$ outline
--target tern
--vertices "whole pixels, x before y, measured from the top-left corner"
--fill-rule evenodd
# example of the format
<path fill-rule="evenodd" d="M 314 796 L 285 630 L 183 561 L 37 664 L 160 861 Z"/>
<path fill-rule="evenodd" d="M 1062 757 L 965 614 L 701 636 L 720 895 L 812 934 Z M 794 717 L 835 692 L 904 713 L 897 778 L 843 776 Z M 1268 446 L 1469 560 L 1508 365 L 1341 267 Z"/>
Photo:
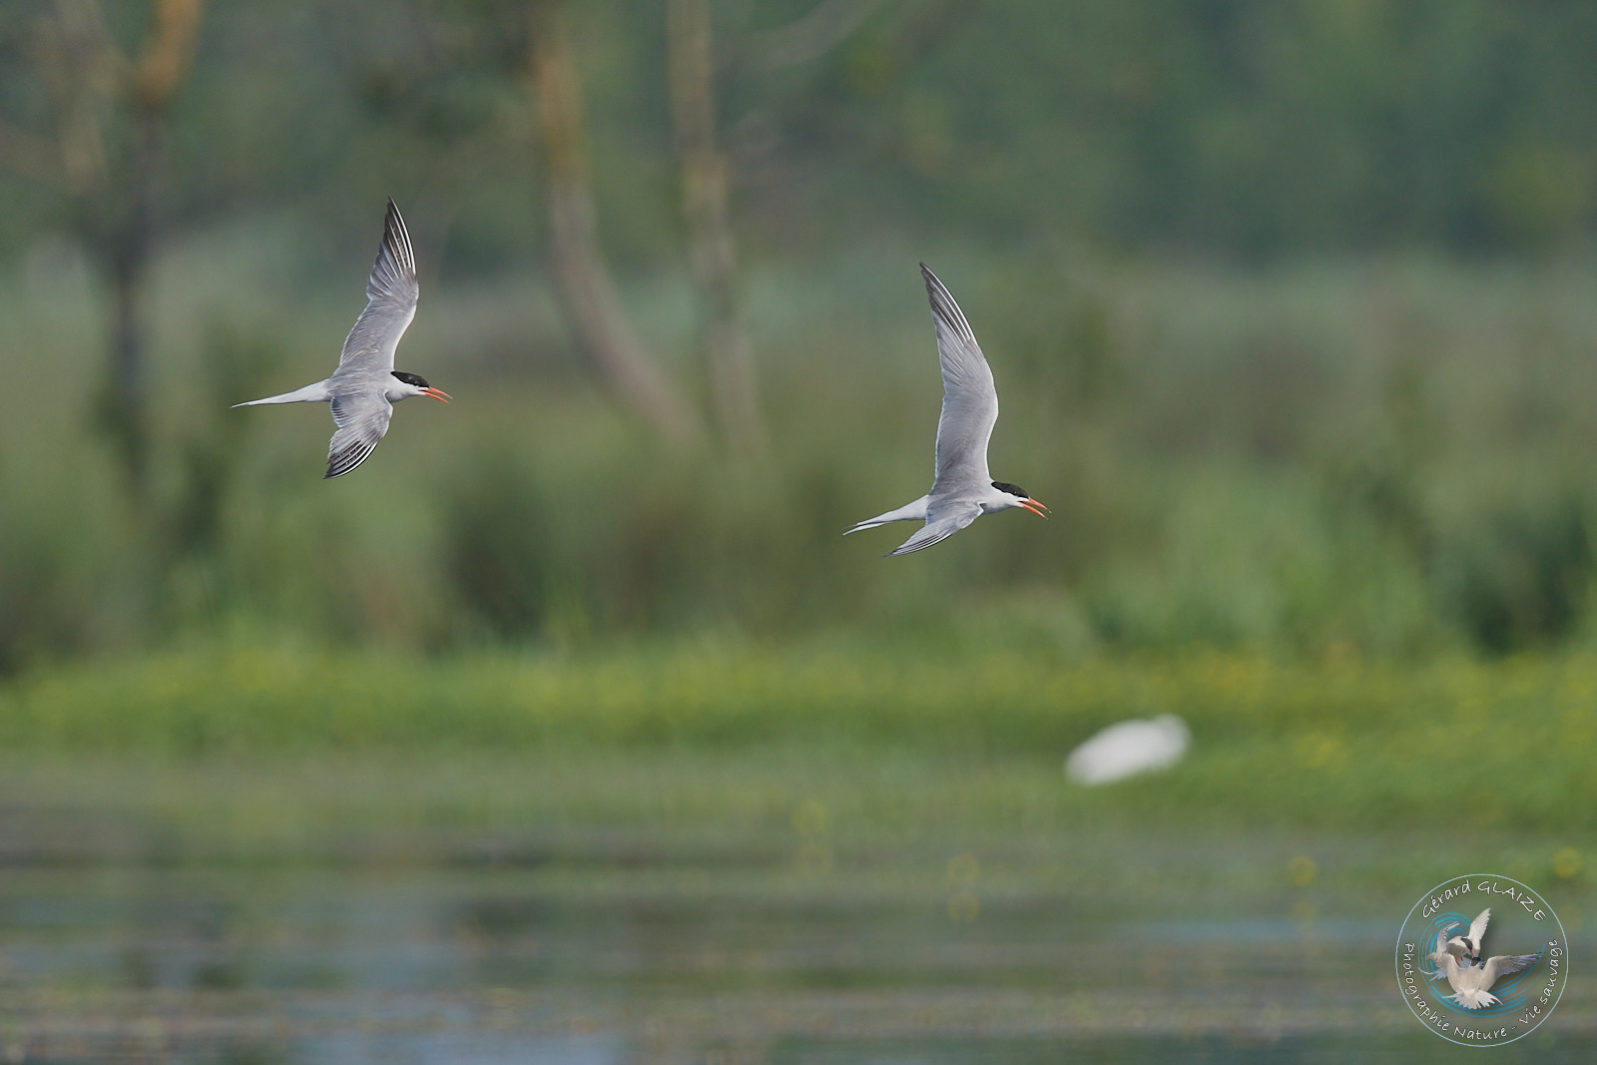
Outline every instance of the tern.
<path fill-rule="evenodd" d="M 851 526 L 844 535 L 898 521 L 923 521 L 926 525 L 887 556 L 902 556 L 931 547 L 963 529 L 983 514 L 1020 507 L 1045 518 L 1049 509 L 1017 485 L 992 479 L 988 470 L 987 447 L 999 410 L 992 372 L 961 309 L 944 285 L 924 263 L 920 265 L 934 318 L 944 392 L 936 440 L 934 482 L 929 492 L 908 504 Z"/>
<path fill-rule="evenodd" d="M 1487 907 L 1472 921 L 1466 936 L 1452 936 L 1447 943 L 1448 950 L 1457 956 L 1461 950 L 1467 967 L 1472 964 L 1482 964 L 1480 957 L 1482 941 L 1492 912 Z"/>
<path fill-rule="evenodd" d="M 393 370 L 396 346 L 414 317 L 419 290 L 410 237 L 399 210 L 390 197 L 387 203 L 384 234 L 366 288 L 368 303 L 345 340 L 337 369 L 328 378 L 294 391 L 233 405 L 238 406 L 308 402 L 328 402 L 337 428 L 330 441 L 325 479 L 349 473 L 367 459 L 388 430 L 393 403 L 415 396 L 427 396 L 446 403 L 450 397 L 417 374 Z"/>
<path fill-rule="evenodd" d="M 1467 944 L 1473 942 L 1478 950 L 1477 925 L 1483 933 L 1489 909 L 1472 924 L 1469 937 L 1449 936 L 1454 926 L 1445 927 L 1438 933 L 1430 960 L 1437 966 L 1432 979 L 1445 978 L 1455 993 L 1448 997 L 1467 1009 L 1478 1009 L 1498 1005 L 1499 999 L 1489 991 L 1500 978 L 1529 969 L 1539 961 L 1540 954 L 1491 956 L 1478 966 L 1473 963 Z M 1465 963 L 1459 963 L 1461 954 Z"/>

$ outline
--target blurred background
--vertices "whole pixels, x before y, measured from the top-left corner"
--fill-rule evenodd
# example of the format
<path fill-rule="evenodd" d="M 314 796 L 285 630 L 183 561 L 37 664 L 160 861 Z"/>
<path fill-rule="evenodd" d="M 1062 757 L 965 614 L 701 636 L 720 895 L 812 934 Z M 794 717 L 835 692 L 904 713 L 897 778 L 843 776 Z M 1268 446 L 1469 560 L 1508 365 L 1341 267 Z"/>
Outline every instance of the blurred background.
<path fill-rule="evenodd" d="M 856 0 L 511 2 L 507 0 L 11 0 L 0 29 L 0 865 L 0 1043 L 10 1060 L 1022 1061 L 1065 1052 L 1111 1060 L 1339 1060 L 1342 1053 L 1442 1054 L 1389 989 L 1390 938 L 1430 884 L 1479 865 L 1548 891 L 1580 951 L 1597 650 L 1593 539 L 1597 309 L 1597 10 L 1579 4 L 1340 0 L 1077 3 Z M 1052 522 L 1005 513 L 913 559 L 881 560 L 909 529 L 838 533 L 926 490 L 940 391 L 920 260 L 958 297 L 992 363 L 1003 403 L 990 468 L 1052 506 Z M 322 482 L 329 418 L 318 406 L 228 409 L 326 376 L 362 301 L 388 195 L 405 211 L 421 275 L 421 304 L 396 363 L 454 395 L 449 408 L 411 404 L 357 474 Z M 1063 780 L 1064 755 L 1103 724 L 1167 711 L 1192 725 L 1193 753 L 1169 772 L 1092 791 Z M 1535 1039 L 1540 1061 L 1575 1052 L 1593 1013 L 1568 1006 Z M 1195 1000 L 1183 960 L 1197 956 L 1212 996 Z"/>

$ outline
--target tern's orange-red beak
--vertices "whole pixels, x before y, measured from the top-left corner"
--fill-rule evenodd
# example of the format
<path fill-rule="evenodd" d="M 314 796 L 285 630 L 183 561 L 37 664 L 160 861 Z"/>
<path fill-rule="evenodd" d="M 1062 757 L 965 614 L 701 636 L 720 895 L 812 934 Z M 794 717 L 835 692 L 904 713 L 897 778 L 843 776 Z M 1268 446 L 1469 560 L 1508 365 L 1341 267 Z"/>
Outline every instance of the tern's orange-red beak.
<path fill-rule="evenodd" d="M 1047 506 L 1039 501 L 1028 498 L 1021 502 L 1021 506 L 1033 513 L 1046 518 L 1048 517 L 1048 510 Z"/>
<path fill-rule="evenodd" d="M 428 387 L 422 390 L 422 394 L 446 403 L 451 399 L 450 395 L 435 387 Z"/>

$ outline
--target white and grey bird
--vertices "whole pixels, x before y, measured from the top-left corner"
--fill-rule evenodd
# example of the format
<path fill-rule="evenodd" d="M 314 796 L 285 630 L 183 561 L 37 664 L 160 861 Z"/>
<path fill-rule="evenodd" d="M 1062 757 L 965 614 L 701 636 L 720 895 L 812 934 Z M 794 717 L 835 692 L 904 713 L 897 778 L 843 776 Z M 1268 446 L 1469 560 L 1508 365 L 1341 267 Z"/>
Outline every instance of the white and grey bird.
<path fill-rule="evenodd" d="M 1115 782 L 1134 775 L 1167 769 L 1181 760 L 1190 746 L 1191 732 L 1183 719 L 1174 714 L 1165 713 L 1149 719 L 1133 719 L 1113 724 L 1096 733 L 1073 750 L 1066 759 L 1064 771 L 1072 782 L 1086 786 L 1096 786 Z"/>
<path fill-rule="evenodd" d="M 1479 942 L 1476 929 L 1483 935 L 1489 909 L 1473 922 L 1468 938 L 1450 935 L 1456 925 L 1444 928 L 1438 933 L 1433 951 L 1429 956 L 1436 968 L 1432 979 L 1446 979 L 1454 992 L 1449 998 L 1468 1009 L 1482 1009 L 1498 1004 L 1499 998 L 1490 990 L 1503 977 L 1526 970 L 1534 966 L 1540 958 L 1539 954 L 1492 956 L 1481 963 L 1478 956 Z M 1470 942 L 1477 948 L 1473 953 L 1469 949 Z"/>
<path fill-rule="evenodd" d="M 1477 915 L 1469 927 L 1467 934 L 1463 936 L 1453 936 L 1448 941 L 1448 949 L 1457 956 L 1461 950 L 1468 963 L 1479 963 L 1483 938 L 1490 920 L 1491 909 L 1487 908 Z"/>
<path fill-rule="evenodd" d="M 922 521 L 925 526 L 888 555 L 905 555 L 934 545 L 963 529 L 984 514 L 1019 507 L 1046 518 L 1048 508 L 1017 485 L 992 479 L 988 470 L 987 448 L 999 410 L 993 375 L 968 322 L 950 292 L 925 264 L 920 264 L 934 318 L 944 392 L 936 440 L 934 482 L 929 492 L 906 505 L 852 525 L 844 535 L 893 522 Z"/>
<path fill-rule="evenodd" d="M 414 317 L 419 291 L 415 262 L 409 235 L 399 209 L 388 199 L 384 234 L 366 288 L 368 303 L 345 339 L 338 366 L 330 377 L 294 391 L 233 405 L 240 406 L 308 402 L 328 402 L 336 429 L 330 441 L 326 479 L 346 474 L 366 460 L 386 433 L 392 414 L 392 403 L 414 396 L 427 396 L 446 403 L 450 397 L 417 374 L 394 370 L 395 348 Z"/>

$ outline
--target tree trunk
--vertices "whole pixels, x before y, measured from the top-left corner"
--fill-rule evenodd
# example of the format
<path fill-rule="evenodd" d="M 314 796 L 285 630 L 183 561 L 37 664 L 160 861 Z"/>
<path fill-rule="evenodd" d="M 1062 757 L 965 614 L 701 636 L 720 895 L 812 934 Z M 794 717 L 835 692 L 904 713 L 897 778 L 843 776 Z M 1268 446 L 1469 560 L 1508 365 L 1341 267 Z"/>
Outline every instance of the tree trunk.
<path fill-rule="evenodd" d="M 138 59 L 122 86 L 131 116 L 131 156 L 118 188 L 106 188 L 113 178 L 102 171 L 102 187 L 88 192 L 112 203 L 115 214 L 106 231 L 104 243 L 111 298 L 109 361 L 100 414 L 104 428 L 116 446 L 135 502 L 144 498 L 150 446 L 143 296 L 147 271 L 157 237 L 157 202 L 166 162 L 166 124 L 171 101 L 189 69 L 204 0 L 157 0 L 151 11 L 151 25 Z M 119 64 L 109 51 L 101 51 L 99 63 Z M 102 76 L 108 85 L 116 79 Z"/>
<path fill-rule="evenodd" d="M 550 227 L 550 264 L 561 305 L 583 353 L 615 396 L 642 416 L 666 438 L 679 444 L 699 436 L 697 421 L 630 326 L 599 250 L 579 80 L 569 39 L 558 4 L 544 3 L 535 6 L 530 70 L 544 152 L 543 162 Z"/>
<path fill-rule="evenodd" d="M 722 427 L 733 446 L 746 451 L 763 449 L 763 434 L 750 349 L 738 316 L 735 253 L 728 208 L 728 178 L 725 158 L 717 146 L 711 18 L 707 0 L 670 0 L 668 8 L 668 44 L 672 114 L 680 165 L 684 218 L 713 398 Z"/>
<path fill-rule="evenodd" d="M 150 449 L 147 376 L 145 353 L 144 289 L 156 231 L 155 198 L 164 158 L 163 112 L 138 107 L 135 112 L 133 154 L 126 176 L 126 199 L 105 241 L 108 278 L 111 290 L 109 360 L 101 413 L 103 427 L 116 446 L 133 499 L 143 500 Z"/>
<path fill-rule="evenodd" d="M 100 415 L 103 430 L 110 437 L 122 466 L 132 498 L 142 500 L 148 463 L 149 441 L 143 348 L 142 293 L 148 251 L 147 232 L 127 232 L 112 239 L 122 246 L 108 249 L 108 267 L 111 302 L 110 311 L 109 365 L 102 396 Z"/>

